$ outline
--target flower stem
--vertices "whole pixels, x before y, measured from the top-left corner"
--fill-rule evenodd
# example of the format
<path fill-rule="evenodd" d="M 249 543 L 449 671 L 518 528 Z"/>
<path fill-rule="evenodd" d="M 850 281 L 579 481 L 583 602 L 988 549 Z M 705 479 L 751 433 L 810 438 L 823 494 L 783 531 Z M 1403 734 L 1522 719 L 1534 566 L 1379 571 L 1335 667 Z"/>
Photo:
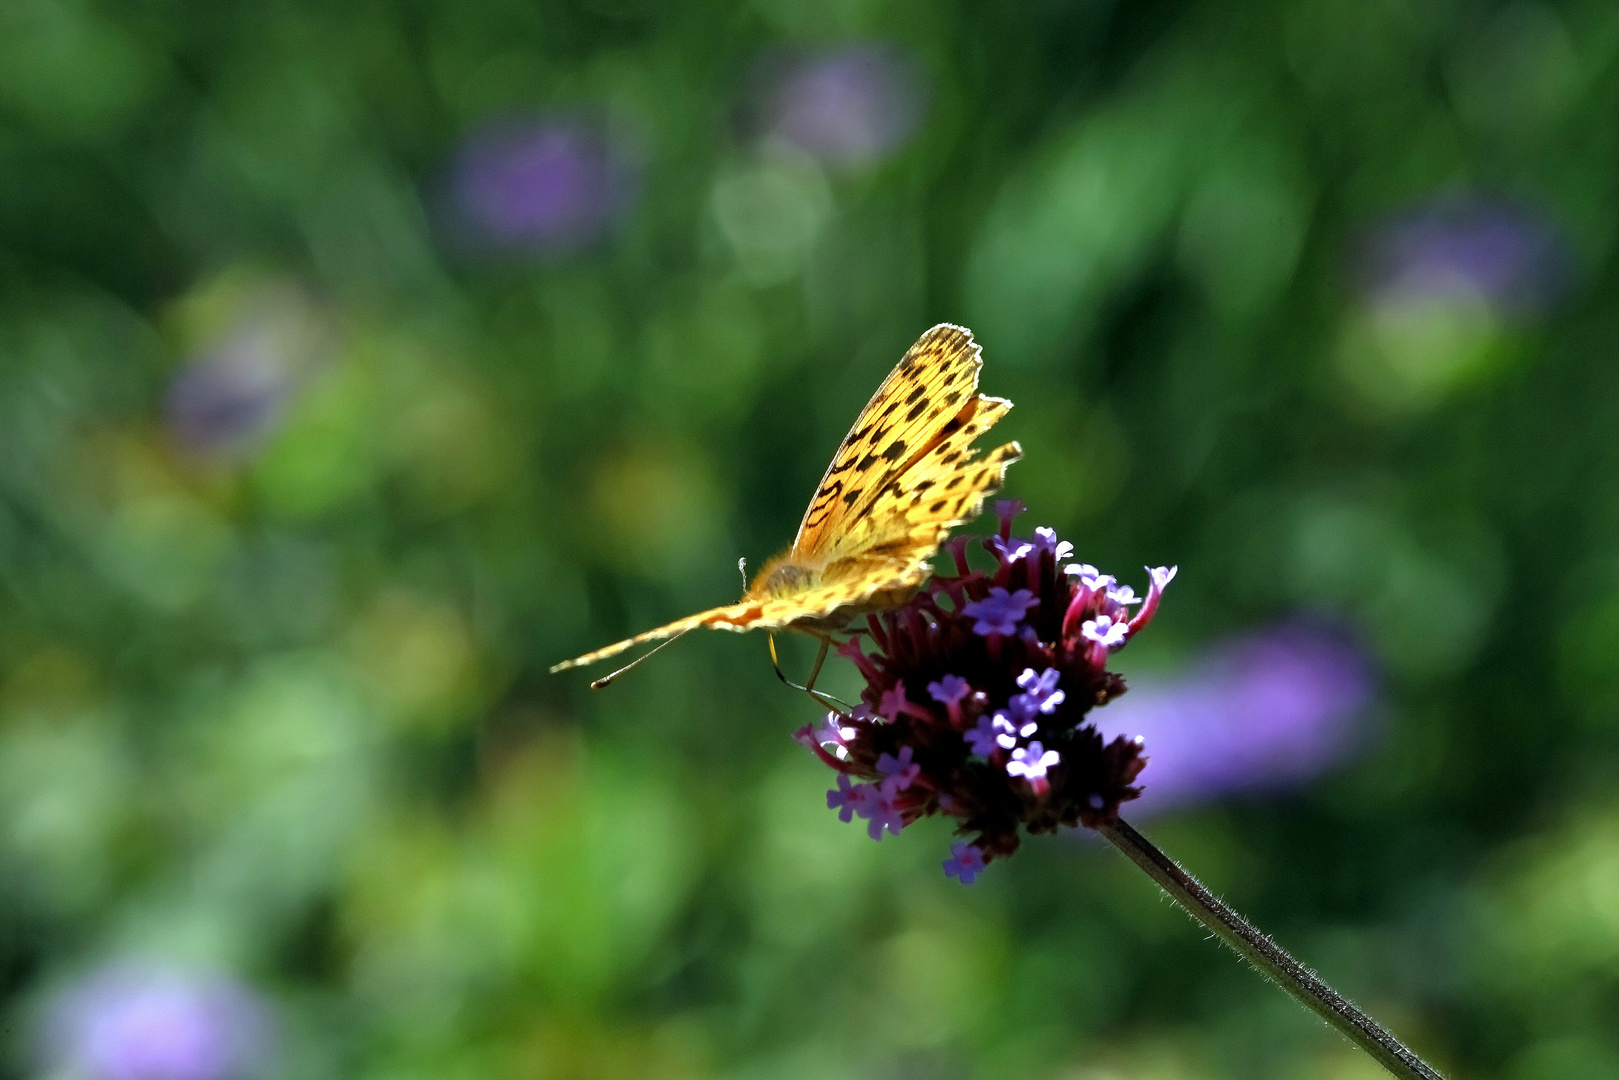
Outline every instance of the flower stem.
<path fill-rule="evenodd" d="M 1229 907 L 1122 819 L 1113 824 L 1097 830 L 1150 876 L 1180 905 L 1254 966 L 1402 1080 L 1444 1080 L 1440 1074 L 1311 971 L 1298 962 Z"/>

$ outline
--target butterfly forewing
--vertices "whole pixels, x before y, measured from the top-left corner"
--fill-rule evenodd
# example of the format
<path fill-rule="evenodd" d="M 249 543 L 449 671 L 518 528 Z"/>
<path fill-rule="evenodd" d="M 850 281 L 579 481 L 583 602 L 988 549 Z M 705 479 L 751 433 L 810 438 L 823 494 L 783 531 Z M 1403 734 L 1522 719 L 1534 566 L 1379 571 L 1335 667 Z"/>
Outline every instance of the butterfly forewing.
<path fill-rule="evenodd" d="M 739 603 L 716 608 L 695 614 L 553 666 L 549 669 L 552 673 L 605 660 L 636 646 L 663 640 L 699 627 L 729 630 L 738 632 L 757 629 L 775 630 L 786 628 L 802 615 L 803 603 L 796 597 Z"/>
<path fill-rule="evenodd" d="M 967 329 L 942 323 L 926 332 L 906 353 L 866 405 L 833 458 L 807 510 L 792 549 L 795 555 L 811 559 L 843 535 L 886 486 L 902 475 L 917 454 L 974 398 L 982 363 L 980 350 Z"/>

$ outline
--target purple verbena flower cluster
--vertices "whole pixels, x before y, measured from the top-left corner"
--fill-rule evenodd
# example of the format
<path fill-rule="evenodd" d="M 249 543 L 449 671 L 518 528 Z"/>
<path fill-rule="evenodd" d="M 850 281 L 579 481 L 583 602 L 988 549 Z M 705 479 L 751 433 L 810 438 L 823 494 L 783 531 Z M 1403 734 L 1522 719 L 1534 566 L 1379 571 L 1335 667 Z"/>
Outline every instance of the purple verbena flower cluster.
<path fill-rule="evenodd" d="M 1141 741 L 1120 736 L 1106 743 L 1085 714 L 1125 692 L 1122 678 L 1106 669 L 1107 660 L 1151 620 L 1175 568 L 1149 569 L 1150 587 L 1144 599 L 1090 565 L 1065 563 L 1073 549 L 1048 528 L 1037 528 L 1032 538 L 1014 538 L 1011 531 L 1019 503 L 998 502 L 999 532 L 981 542 L 997 563 L 991 571 L 972 570 L 966 557 L 970 538 L 960 536 L 944 546 L 956 574 L 938 574 L 904 607 L 870 618 L 838 651 L 858 665 L 867 683 L 860 703 L 847 715 L 835 712 L 794 735 L 840 775 L 826 799 L 843 821 L 864 820 L 874 840 L 928 814 L 943 813 L 959 819 L 958 833 L 974 839 L 954 844 L 944 872 L 969 885 L 991 860 L 1013 854 L 1020 841 L 1020 826 L 1032 833 L 1115 821 L 1119 804 L 1140 794 L 1133 784 L 1146 762 Z"/>

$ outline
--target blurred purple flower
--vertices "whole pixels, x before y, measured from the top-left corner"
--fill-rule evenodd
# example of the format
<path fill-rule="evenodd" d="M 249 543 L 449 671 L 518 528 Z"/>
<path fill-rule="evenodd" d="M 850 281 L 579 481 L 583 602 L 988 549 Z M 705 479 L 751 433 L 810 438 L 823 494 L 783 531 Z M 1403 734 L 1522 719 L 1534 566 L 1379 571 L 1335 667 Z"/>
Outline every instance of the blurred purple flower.
<path fill-rule="evenodd" d="M 898 149 L 916 131 L 925 110 L 924 91 L 915 65 L 898 50 L 881 44 L 861 42 L 794 59 L 777 60 L 781 68 L 772 73 L 765 105 L 767 130 L 830 165 L 856 166 L 871 163 Z"/>
<path fill-rule="evenodd" d="M 228 452 L 253 442 L 272 427 L 281 414 L 291 383 L 291 374 L 275 335 L 263 327 L 249 327 L 177 373 L 168 389 L 163 407 L 170 430 L 192 449 L 211 452 Z"/>
<path fill-rule="evenodd" d="M 276 425 L 301 381 L 318 367 L 329 344 L 328 329 L 315 303 L 294 285 L 276 284 L 257 290 L 243 304 L 244 309 L 225 338 L 197 355 L 171 379 L 162 407 L 171 433 L 191 450 L 227 456 L 239 455 L 259 446 Z"/>
<path fill-rule="evenodd" d="M 1237 792 L 1281 789 L 1311 780 L 1351 750 L 1375 691 L 1375 676 L 1370 657 L 1345 635 L 1307 621 L 1289 621 L 1216 645 L 1190 672 L 1171 682 L 1132 678 L 1130 692 L 1097 714 L 1096 724 L 1105 737 L 1142 736 L 1151 751 L 1137 812 L 1144 815 Z"/>
<path fill-rule="evenodd" d="M 47 1015 L 46 1050 L 54 1073 L 92 1080 L 227 1080 L 259 1072 L 270 1043 L 269 1009 L 247 986 L 229 978 L 182 969 L 147 965 L 121 965 L 103 969 L 61 995 Z"/>
<path fill-rule="evenodd" d="M 486 250 L 525 250 L 548 254 L 577 249 L 599 238 L 633 200 L 634 171 L 624 153 L 599 126 L 576 117 L 549 117 L 523 121 L 511 120 L 490 125 L 470 136 L 461 148 L 452 167 L 450 196 L 462 239 L 472 248 Z"/>
<path fill-rule="evenodd" d="M 1518 206 L 1476 198 L 1452 199 L 1426 205 L 1393 217 L 1374 230 L 1366 245 L 1364 269 L 1369 300 L 1378 304 L 1408 299 L 1478 297 L 1500 311 L 1528 315 L 1547 308 L 1565 288 L 1568 271 L 1568 253 L 1560 235 L 1542 218 Z"/>

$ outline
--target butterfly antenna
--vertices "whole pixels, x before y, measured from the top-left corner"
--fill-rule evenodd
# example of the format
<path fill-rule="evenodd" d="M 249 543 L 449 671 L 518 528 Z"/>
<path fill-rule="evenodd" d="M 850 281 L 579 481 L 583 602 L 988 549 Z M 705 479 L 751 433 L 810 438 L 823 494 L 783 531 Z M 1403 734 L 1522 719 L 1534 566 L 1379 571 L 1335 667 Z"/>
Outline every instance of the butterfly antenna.
<path fill-rule="evenodd" d="M 744 594 L 749 586 L 746 565 L 747 561 L 745 556 L 739 558 L 738 563 L 738 568 L 742 578 Z"/>
<path fill-rule="evenodd" d="M 689 628 L 677 633 L 634 660 L 611 673 L 593 681 L 589 685 L 592 690 L 604 689 L 617 679 L 662 649 L 678 640 L 688 632 Z"/>
<path fill-rule="evenodd" d="M 813 689 L 813 685 L 823 663 L 831 642 L 830 637 L 821 637 L 821 644 L 808 685 L 802 685 L 794 682 L 787 677 L 780 666 L 772 633 L 767 635 L 773 668 L 779 679 L 790 688 L 806 692 L 821 705 L 846 715 L 852 710 L 852 706 L 830 694 Z"/>

